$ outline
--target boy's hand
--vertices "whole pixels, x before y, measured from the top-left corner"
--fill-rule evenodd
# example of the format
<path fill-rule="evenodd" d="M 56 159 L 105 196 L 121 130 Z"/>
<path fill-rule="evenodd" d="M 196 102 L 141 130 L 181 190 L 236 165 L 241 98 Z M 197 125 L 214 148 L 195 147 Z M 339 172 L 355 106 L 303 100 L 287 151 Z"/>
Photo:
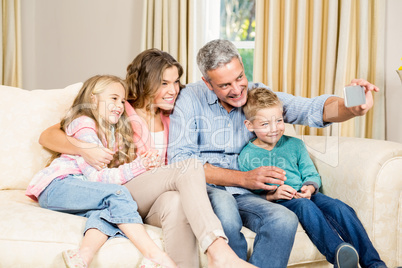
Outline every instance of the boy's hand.
<path fill-rule="evenodd" d="M 272 193 L 272 192 L 267 193 L 266 198 L 268 201 L 281 200 L 279 199 L 291 200 L 297 193 L 297 191 L 295 189 L 288 185 L 282 185 L 278 187 L 277 187 L 276 191 Z"/>
<path fill-rule="evenodd" d="M 312 195 L 315 191 L 315 189 L 313 185 L 303 185 L 301 189 L 295 196 L 295 198 L 305 198 L 310 199 Z"/>
<path fill-rule="evenodd" d="M 277 184 L 282 185 L 286 179 L 285 175 L 285 171 L 277 167 L 271 166 L 262 166 L 253 170 L 246 172 L 246 176 L 243 187 L 249 189 L 257 189 L 270 190 L 274 190 L 278 187 L 274 185 L 268 185 L 265 183 Z"/>

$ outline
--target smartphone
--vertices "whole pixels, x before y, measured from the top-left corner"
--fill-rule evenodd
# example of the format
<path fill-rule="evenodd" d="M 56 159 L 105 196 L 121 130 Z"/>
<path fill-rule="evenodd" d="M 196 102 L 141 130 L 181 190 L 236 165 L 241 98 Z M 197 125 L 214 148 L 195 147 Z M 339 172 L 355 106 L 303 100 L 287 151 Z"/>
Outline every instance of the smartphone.
<path fill-rule="evenodd" d="M 365 92 L 364 88 L 365 87 L 357 85 L 359 86 L 348 86 L 344 87 L 344 94 L 345 102 L 345 106 L 348 107 L 358 106 L 366 103 Z"/>

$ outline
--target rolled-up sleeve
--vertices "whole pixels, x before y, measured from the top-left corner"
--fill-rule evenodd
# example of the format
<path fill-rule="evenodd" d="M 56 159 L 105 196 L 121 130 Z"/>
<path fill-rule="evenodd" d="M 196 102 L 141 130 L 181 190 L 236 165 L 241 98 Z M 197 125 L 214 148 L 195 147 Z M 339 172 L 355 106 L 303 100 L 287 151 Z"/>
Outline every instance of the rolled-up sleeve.
<path fill-rule="evenodd" d="M 327 94 L 312 98 L 297 97 L 290 94 L 285 93 L 281 92 L 276 93 L 282 102 L 284 107 L 284 119 L 286 123 L 305 125 L 313 127 L 321 128 L 331 124 L 323 121 L 323 113 L 324 105 L 327 99 L 332 96 Z"/>
<path fill-rule="evenodd" d="M 326 102 L 328 98 L 332 97 L 335 95 L 326 94 L 311 98 L 301 97 L 282 92 L 275 92 L 281 101 L 283 105 L 284 111 L 284 122 L 291 124 L 296 124 L 320 128 L 325 127 L 331 124 L 323 121 L 323 110 Z M 252 87 L 263 87 L 272 90 L 265 85 L 261 83 L 252 83 Z"/>

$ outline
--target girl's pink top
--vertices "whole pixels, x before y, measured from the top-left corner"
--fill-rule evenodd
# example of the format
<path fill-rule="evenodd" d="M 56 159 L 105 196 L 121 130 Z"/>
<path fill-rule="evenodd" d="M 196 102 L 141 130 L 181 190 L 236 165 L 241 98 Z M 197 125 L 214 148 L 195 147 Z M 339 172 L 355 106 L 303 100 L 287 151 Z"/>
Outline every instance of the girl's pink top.
<path fill-rule="evenodd" d="M 36 174 L 31 181 L 27 189 L 25 194 L 36 201 L 41 193 L 55 178 L 64 177 L 70 174 L 83 174 L 88 181 L 93 181 L 106 183 L 123 184 L 146 171 L 139 156 L 132 163 L 123 164 L 116 168 L 106 168 L 99 171 L 85 162 L 85 161 L 81 156 L 75 155 L 62 154 L 59 158 L 57 158 L 47 167 Z M 95 121 L 89 117 L 81 116 L 70 123 L 65 131 L 67 135 L 89 143 L 93 143 L 103 147 L 107 146 L 98 138 Z"/>
<path fill-rule="evenodd" d="M 134 142 L 137 148 L 137 154 L 141 154 L 155 148 L 154 141 L 147 126 L 140 116 L 136 113 L 133 107 L 127 102 L 125 102 L 125 110 L 129 118 L 132 128 L 134 132 Z M 169 117 L 164 115 L 160 113 L 161 118 L 164 128 L 164 144 L 165 144 L 162 157 L 165 159 L 165 164 L 167 164 L 167 148 L 169 132 L 169 125 L 170 121 Z"/>

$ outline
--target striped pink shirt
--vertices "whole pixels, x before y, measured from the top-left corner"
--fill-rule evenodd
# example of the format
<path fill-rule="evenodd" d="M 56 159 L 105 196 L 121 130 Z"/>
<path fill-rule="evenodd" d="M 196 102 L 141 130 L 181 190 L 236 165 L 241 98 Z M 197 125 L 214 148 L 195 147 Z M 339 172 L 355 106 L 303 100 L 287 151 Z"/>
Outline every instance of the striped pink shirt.
<path fill-rule="evenodd" d="M 75 155 L 62 154 L 59 158 L 55 159 L 50 165 L 36 174 L 29 184 L 25 194 L 34 200 L 36 200 L 44 189 L 56 178 L 66 176 L 70 174 L 83 174 L 88 181 L 119 184 L 124 184 L 133 178 L 145 172 L 146 170 L 142 164 L 139 157 L 130 163 L 124 164 L 116 168 L 106 168 L 99 171 L 85 162 L 81 156 Z M 70 123 L 65 131 L 67 135 L 89 143 L 93 143 L 103 147 L 105 146 L 98 137 L 95 122 L 93 119 L 85 116 L 81 116 Z"/>

